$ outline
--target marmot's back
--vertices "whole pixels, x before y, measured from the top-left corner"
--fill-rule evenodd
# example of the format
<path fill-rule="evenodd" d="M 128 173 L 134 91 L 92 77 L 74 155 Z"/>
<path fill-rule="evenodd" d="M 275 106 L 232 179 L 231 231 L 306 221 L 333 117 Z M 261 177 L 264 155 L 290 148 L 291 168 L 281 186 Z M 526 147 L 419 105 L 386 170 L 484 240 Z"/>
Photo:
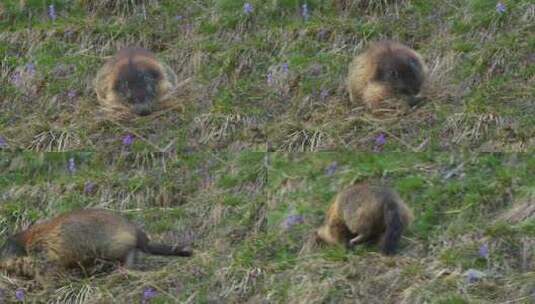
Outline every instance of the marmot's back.
<path fill-rule="evenodd" d="M 346 188 L 336 195 L 327 213 L 324 225 L 319 228 L 317 232 L 319 239 L 327 243 L 344 245 L 350 247 L 368 241 L 378 241 L 383 253 L 390 254 L 394 252 L 398 246 L 402 231 L 409 225 L 413 218 L 412 213 L 395 191 L 385 186 L 373 185 L 363 182 Z"/>
<path fill-rule="evenodd" d="M 22 234 L 29 252 L 45 249 L 48 259 L 57 261 L 66 266 L 79 263 L 89 262 L 97 258 L 108 260 L 120 260 L 125 258 L 129 251 L 137 247 L 137 228 L 122 217 L 110 211 L 98 209 L 84 209 L 62 215 L 43 223 L 37 224 L 30 228 L 27 232 Z"/>

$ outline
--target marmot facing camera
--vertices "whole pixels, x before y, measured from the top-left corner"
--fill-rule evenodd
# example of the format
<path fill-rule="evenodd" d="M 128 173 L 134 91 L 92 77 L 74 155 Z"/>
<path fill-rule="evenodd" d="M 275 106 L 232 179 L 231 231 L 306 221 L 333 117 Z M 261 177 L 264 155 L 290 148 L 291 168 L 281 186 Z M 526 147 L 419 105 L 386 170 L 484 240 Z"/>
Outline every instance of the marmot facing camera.
<path fill-rule="evenodd" d="M 43 269 L 35 269 L 35 273 L 28 274 L 25 270 L 25 275 L 38 276 L 40 271 L 52 275 L 64 268 L 92 266 L 99 260 L 114 262 L 118 261 L 123 263 L 128 267 L 136 263 L 137 251 L 158 255 L 190 256 L 192 253 L 191 248 L 152 243 L 144 232 L 126 219 L 110 211 L 99 209 L 83 209 L 63 214 L 44 222 L 36 224 L 27 229 L 8 238 L 4 245 L 0 249 L 0 269 L 5 269 L 9 272 L 18 272 L 20 261 L 24 261 L 28 257 L 38 259 L 37 263 L 44 266 Z"/>
<path fill-rule="evenodd" d="M 368 108 L 375 110 L 383 107 L 382 103 L 385 99 L 396 96 L 403 96 L 410 106 L 417 104 L 420 100 L 415 96 L 418 95 L 426 78 L 427 68 L 422 58 L 417 52 L 406 46 L 392 41 L 382 41 L 374 43 L 366 50 L 361 54 L 355 57 L 349 67 L 347 79 L 347 88 L 352 103 L 360 99 Z"/>
<path fill-rule="evenodd" d="M 169 67 L 159 60 L 150 51 L 140 48 L 124 48 L 116 56 L 108 61 L 99 71 L 95 79 L 95 89 L 98 101 L 105 111 L 116 114 L 121 117 L 127 116 L 132 113 L 139 115 L 147 115 L 157 110 L 164 109 L 172 104 L 167 100 L 176 88 L 177 76 Z"/>
<path fill-rule="evenodd" d="M 381 251 L 385 254 L 394 254 L 399 244 L 402 232 L 413 221 L 413 214 L 395 191 L 387 187 L 365 183 L 361 183 L 351 186 L 337 194 L 327 213 L 324 225 L 316 231 L 316 237 L 327 244 L 338 245 L 343 245 L 350 247 L 366 242 L 378 242 Z"/>

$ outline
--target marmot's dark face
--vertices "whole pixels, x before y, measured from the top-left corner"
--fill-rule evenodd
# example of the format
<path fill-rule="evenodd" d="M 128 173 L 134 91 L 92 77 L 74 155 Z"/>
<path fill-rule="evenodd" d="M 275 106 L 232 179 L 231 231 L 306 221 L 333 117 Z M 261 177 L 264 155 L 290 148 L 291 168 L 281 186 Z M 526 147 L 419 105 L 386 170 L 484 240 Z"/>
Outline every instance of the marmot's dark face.
<path fill-rule="evenodd" d="M 377 72 L 377 80 L 388 83 L 396 93 L 410 96 L 417 95 L 420 91 L 424 78 L 421 64 L 419 63 L 417 59 L 410 57 L 406 58 L 402 57 L 391 57 L 380 63 Z"/>
<path fill-rule="evenodd" d="M 8 262 L 8 261 L 17 257 L 24 256 L 26 255 L 26 252 L 25 248 L 14 239 L 12 238 L 8 238 L 5 244 L 1 247 L 0 248 L 0 263 Z"/>
<path fill-rule="evenodd" d="M 118 93 L 124 98 L 126 102 L 132 105 L 135 113 L 139 115 L 147 115 L 152 112 L 157 94 L 157 87 L 160 77 L 160 73 L 154 69 L 140 69 L 129 66 L 121 70 L 115 88 Z"/>

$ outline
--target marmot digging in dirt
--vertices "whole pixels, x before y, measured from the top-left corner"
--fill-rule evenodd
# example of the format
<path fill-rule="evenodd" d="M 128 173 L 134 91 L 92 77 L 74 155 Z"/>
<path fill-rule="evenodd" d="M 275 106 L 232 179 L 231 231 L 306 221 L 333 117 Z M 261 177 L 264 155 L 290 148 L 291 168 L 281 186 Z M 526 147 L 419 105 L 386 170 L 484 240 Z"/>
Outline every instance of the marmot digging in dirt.
<path fill-rule="evenodd" d="M 383 107 L 382 102 L 387 98 L 395 96 L 405 96 L 410 106 L 416 105 L 420 100 L 417 96 L 426 78 L 427 68 L 422 58 L 417 52 L 406 46 L 392 41 L 380 41 L 373 44 L 361 54 L 355 57 L 349 67 L 347 79 L 347 89 L 349 92 L 351 103 L 360 100 L 369 108 L 373 110 L 379 109 Z"/>
<path fill-rule="evenodd" d="M 155 111 L 167 108 L 173 104 L 169 97 L 177 87 L 177 76 L 169 67 L 160 61 L 149 51 L 141 48 L 125 48 L 118 52 L 116 56 L 108 61 L 99 71 L 96 76 L 94 85 L 98 101 L 105 111 L 123 118 L 133 113 L 139 115 L 148 115 Z"/>
<path fill-rule="evenodd" d="M 351 186 L 337 194 L 327 213 L 324 225 L 317 230 L 316 237 L 320 240 L 333 245 L 344 245 L 349 247 L 370 241 L 379 243 L 380 250 L 385 254 L 394 254 L 399 244 L 402 232 L 410 223 L 413 219 L 413 214 L 394 190 L 384 186 L 373 185 L 366 183 L 361 183 Z"/>
<path fill-rule="evenodd" d="M 56 274 L 62 269 L 77 267 L 93 266 L 99 260 L 114 262 L 118 261 L 124 263 L 128 267 L 135 263 L 138 251 L 158 255 L 190 256 L 192 252 L 191 248 L 152 243 L 144 232 L 126 219 L 111 211 L 100 209 L 83 209 L 67 213 L 65 213 L 47 221 L 33 225 L 29 228 L 10 237 L 0 249 L 0 269 L 5 269 L 9 272 L 38 277 Z M 37 269 L 28 270 L 27 261 L 35 262 Z"/>

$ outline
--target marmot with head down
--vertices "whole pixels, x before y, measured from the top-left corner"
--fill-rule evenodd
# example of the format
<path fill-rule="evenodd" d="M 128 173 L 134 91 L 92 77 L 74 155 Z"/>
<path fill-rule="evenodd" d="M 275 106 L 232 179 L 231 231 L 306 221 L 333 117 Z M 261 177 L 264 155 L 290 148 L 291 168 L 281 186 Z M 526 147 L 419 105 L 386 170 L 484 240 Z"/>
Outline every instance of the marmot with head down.
<path fill-rule="evenodd" d="M 403 230 L 411 223 L 414 218 L 412 212 L 405 204 L 395 191 L 385 186 L 373 185 L 364 182 L 353 185 L 337 194 L 327 213 L 325 223 L 316 232 L 317 239 L 331 245 L 343 245 L 350 247 L 366 242 L 378 242 L 381 252 L 388 255 L 394 254 L 399 244 Z"/>
<path fill-rule="evenodd" d="M 128 114 L 147 115 L 155 111 L 167 108 L 172 105 L 170 98 L 177 85 L 177 76 L 167 65 L 157 59 L 154 54 L 145 49 L 139 48 L 125 48 L 118 52 L 116 56 L 108 61 L 99 71 L 96 76 L 94 85 L 98 101 L 105 111 L 109 113 L 116 114 L 120 117 L 130 116 Z"/>
<path fill-rule="evenodd" d="M 35 276 L 39 281 L 39 276 L 45 277 L 59 273 L 63 269 L 79 267 L 94 266 L 97 261 L 121 262 L 127 267 L 133 266 L 136 261 L 138 251 L 151 254 L 160 255 L 188 256 L 192 254 L 191 248 L 152 243 L 144 232 L 126 219 L 111 211 L 100 209 L 83 209 L 67 213 L 65 213 L 47 221 L 36 224 L 25 230 L 11 236 L 0 249 L 0 268 L 12 272 L 29 276 Z M 41 269 L 28 269 L 27 261 L 37 262 Z"/>
<path fill-rule="evenodd" d="M 385 106 L 381 103 L 386 99 L 395 96 L 404 96 L 410 106 L 417 104 L 420 100 L 415 96 L 419 94 L 427 74 L 427 68 L 420 54 L 408 47 L 399 43 L 391 41 L 380 41 L 373 44 L 361 54 L 355 57 L 349 67 L 347 79 L 347 88 L 352 103 L 360 99 L 368 108 L 375 110 Z"/>

